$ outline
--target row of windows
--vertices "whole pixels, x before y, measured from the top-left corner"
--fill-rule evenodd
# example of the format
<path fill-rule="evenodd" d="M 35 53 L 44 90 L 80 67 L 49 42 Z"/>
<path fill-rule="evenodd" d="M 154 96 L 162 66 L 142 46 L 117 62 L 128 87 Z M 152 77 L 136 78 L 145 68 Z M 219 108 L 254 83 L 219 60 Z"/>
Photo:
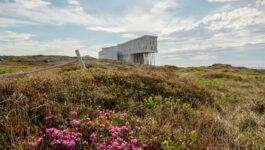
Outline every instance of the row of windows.
<path fill-rule="evenodd" d="M 139 50 L 146 50 L 149 48 L 146 46 L 142 46 L 144 47 L 139 46 L 139 47 L 133 49 L 129 48 L 122 49 L 126 51 Z M 156 48 L 156 46 L 151 46 L 150 48 L 151 50 L 155 50 Z"/>
<path fill-rule="evenodd" d="M 128 47 L 134 47 L 142 45 L 145 45 L 149 43 L 144 41 L 143 42 L 139 42 L 135 43 L 137 42 L 125 44 L 127 45 L 125 46 L 126 45 L 122 46 L 122 49 L 124 49 Z M 155 40 L 151 40 L 153 41 L 149 41 L 150 46 L 151 45 L 155 45 Z"/>

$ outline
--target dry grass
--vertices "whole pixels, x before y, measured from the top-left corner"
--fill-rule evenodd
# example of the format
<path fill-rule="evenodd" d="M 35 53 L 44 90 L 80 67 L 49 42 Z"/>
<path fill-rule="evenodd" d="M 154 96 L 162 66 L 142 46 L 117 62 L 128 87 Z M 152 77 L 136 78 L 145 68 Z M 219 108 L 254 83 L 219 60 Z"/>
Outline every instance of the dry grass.
<path fill-rule="evenodd" d="M 252 70 L 244 68 L 222 67 L 205 67 L 198 71 L 191 71 L 187 74 L 185 74 L 181 71 L 177 71 L 177 73 L 189 78 L 198 83 L 206 88 L 214 94 L 215 102 L 214 101 L 215 108 L 210 108 L 215 117 L 223 124 L 227 132 L 234 141 L 237 146 L 241 148 L 256 149 L 263 149 L 265 141 L 265 116 L 264 112 L 265 100 L 264 94 L 265 96 L 265 71 L 259 70 Z"/>
<path fill-rule="evenodd" d="M 207 149 L 263 149 L 265 136 L 264 99 L 264 72 L 252 70 L 227 67 L 189 68 L 178 68 L 173 66 L 159 67 L 153 67 L 124 64 L 103 61 L 96 61 L 87 65 L 88 70 L 79 71 L 77 65 L 67 66 L 63 68 L 23 77 L 19 77 L 10 79 L 0 79 L 0 117 L 0 149 L 25 149 L 25 145 L 34 134 L 50 126 L 45 120 L 45 116 L 49 115 L 50 113 L 55 114 L 61 113 L 65 115 L 72 110 L 76 110 L 80 116 L 87 114 L 93 115 L 93 111 L 102 108 L 125 112 L 129 114 L 129 119 L 140 118 L 144 121 L 145 128 L 142 134 L 138 137 L 140 141 L 147 142 L 152 145 L 151 149 L 165 148 L 164 142 L 167 141 L 172 150 L 181 145 L 182 149 L 188 148 Z M 195 130 L 197 135 L 194 145 L 190 134 Z M 43 144 L 47 146 L 37 148 L 39 149 L 45 149 L 49 148 L 48 144 Z M 165 99 L 171 97 L 173 101 L 169 101 Z M 19 142 L 16 137 L 21 137 Z M 180 98 L 180 102 L 176 101 Z"/>

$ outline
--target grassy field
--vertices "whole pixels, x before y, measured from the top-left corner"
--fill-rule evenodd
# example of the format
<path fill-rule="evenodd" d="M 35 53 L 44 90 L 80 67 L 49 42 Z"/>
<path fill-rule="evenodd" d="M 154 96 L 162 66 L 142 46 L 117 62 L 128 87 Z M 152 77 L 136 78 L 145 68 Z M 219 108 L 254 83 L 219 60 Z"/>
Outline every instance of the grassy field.
<path fill-rule="evenodd" d="M 265 137 L 265 115 L 264 111 L 265 103 L 265 77 L 264 70 L 259 70 L 239 68 L 225 67 L 217 67 L 203 67 L 195 69 L 183 68 L 176 71 L 177 72 L 185 77 L 190 79 L 204 87 L 213 94 L 214 98 L 214 107 L 207 108 L 215 117 L 218 121 L 225 125 L 226 131 L 234 141 L 236 143 L 241 146 L 245 148 L 252 149 L 264 149 Z"/>
<path fill-rule="evenodd" d="M 162 149 L 166 150 L 183 149 L 264 149 L 265 144 L 265 115 L 264 111 L 265 101 L 265 71 L 259 70 L 221 66 L 180 68 L 173 66 L 154 67 L 131 64 L 121 64 L 116 62 L 106 61 L 86 60 L 87 70 L 79 70 L 79 65 L 72 65 L 23 77 L 9 78 L 0 78 L 0 149 Z M 55 64 L 57 60 L 52 62 L 46 57 L 41 65 L 37 62 L 24 62 L 23 59 L 10 61 L 0 62 L 0 70 L 3 74 L 17 72 L 22 68 L 26 71 Z"/>

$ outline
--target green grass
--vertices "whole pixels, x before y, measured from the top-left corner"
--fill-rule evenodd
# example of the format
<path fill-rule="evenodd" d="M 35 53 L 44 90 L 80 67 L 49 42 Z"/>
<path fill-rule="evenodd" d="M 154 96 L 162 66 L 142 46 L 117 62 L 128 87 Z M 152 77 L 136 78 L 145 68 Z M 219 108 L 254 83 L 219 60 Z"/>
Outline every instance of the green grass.
<path fill-rule="evenodd" d="M 208 73 L 203 70 L 199 71 L 199 70 L 189 72 L 188 74 L 184 72 L 177 72 L 181 75 L 193 80 L 193 81 L 206 88 L 213 93 L 215 101 L 214 102 L 214 108 L 209 108 L 211 112 L 214 112 L 217 118 L 227 126 L 226 129 L 227 132 L 232 132 L 231 136 L 235 141 L 238 145 L 241 145 L 240 149 L 243 149 L 247 147 L 250 149 L 263 149 L 265 145 L 262 143 L 265 143 L 265 131 L 264 133 L 265 125 L 264 109 L 265 103 L 264 91 L 265 85 L 265 74 L 263 70 L 240 69 L 240 71 L 236 68 L 226 68 L 220 67 L 218 68 L 207 68 Z"/>
<path fill-rule="evenodd" d="M 237 81 L 242 81 L 243 80 L 242 77 L 230 74 L 224 73 L 210 73 L 212 74 L 208 74 L 204 75 L 205 78 L 216 79 L 229 79 Z"/>
<path fill-rule="evenodd" d="M 238 74 L 245 75 L 261 75 L 265 73 L 265 71 L 259 70 L 248 70 L 244 71 L 238 72 Z"/>
<path fill-rule="evenodd" d="M 65 120 L 58 120 L 66 128 L 70 128 L 71 117 L 67 117 L 71 110 L 78 111 L 76 118 L 82 122 L 83 115 L 95 116 L 97 109 L 108 109 L 127 113 L 129 122 L 133 124 L 137 118 L 141 119 L 144 127 L 135 137 L 142 143 L 148 143 L 155 149 L 264 149 L 265 137 L 265 115 L 264 110 L 265 104 L 264 91 L 265 85 L 264 78 L 265 72 L 252 70 L 229 67 L 200 67 L 178 68 L 173 66 L 157 67 L 133 65 L 132 69 L 126 69 L 127 64 L 123 64 L 108 62 L 107 66 L 96 63 L 87 64 L 88 69 L 80 70 L 78 65 L 67 66 L 57 70 L 38 73 L 28 76 L 9 79 L 0 78 L 0 149 L 29 149 L 28 144 L 38 133 L 46 128 L 53 127 L 58 122 L 46 122 L 45 117 L 51 114 L 63 114 Z M 94 128 L 89 128 L 85 130 L 80 126 L 81 131 L 85 138 L 89 138 L 90 133 Z M 48 139 L 37 149 L 50 149 Z M 128 121 L 120 117 L 121 120 L 110 120 L 118 124 Z M 101 122 L 94 118 L 92 122 L 94 127 L 98 126 Z M 108 132 L 95 128 L 95 130 L 109 136 Z M 5 64 L 5 68 L 20 68 L 12 66 Z M 127 139 L 127 134 L 121 136 Z M 18 136 L 21 140 L 17 141 Z"/>
<path fill-rule="evenodd" d="M 0 68 L 0 74 L 12 73 L 17 72 L 23 71 L 23 72 L 32 70 L 29 68 Z"/>
<path fill-rule="evenodd" d="M 206 71 L 206 70 L 200 67 L 188 67 L 186 68 L 181 68 L 177 71 L 180 72 L 187 72 L 200 71 Z M 171 68 L 172 68 L 172 67 L 171 66 Z"/>
<path fill-rule="evenodd" d="M 206 78 L 198 77 L 193 79 L 196 81 L 201 85 L 212 88 L 217 88 L 215 89 L 221 90 L 223 89 L 222 82 L 220 81 L 215 80 Z"/>

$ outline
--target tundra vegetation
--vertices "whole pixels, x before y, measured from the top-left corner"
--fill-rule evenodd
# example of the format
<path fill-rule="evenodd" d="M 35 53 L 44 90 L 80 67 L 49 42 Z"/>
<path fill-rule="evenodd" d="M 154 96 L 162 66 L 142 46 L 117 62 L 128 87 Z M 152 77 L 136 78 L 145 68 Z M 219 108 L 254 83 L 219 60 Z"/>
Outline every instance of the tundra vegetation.
<path fill-rule="evenodd" d="M 6 78 L 0 77 L 0 149 L 136 149 L 162 149 L 166 150 L 185 149 L 264 149 L 265 137 L 265 74 L 264 70 L 258 70 L 215 65 L 208 67 L 199 67 L 181 68 L 173 66 L 139 66 L 135 64 L 121 64 L 116 62 L 85 59 L 87 69 L 79 70 L 79 65 L 71 65 L 56 69 L 20 77 Z M 30 70 L 52 65 L 57 61 L 54 57 L 45 57 L 45 61 L 36 61 L 28 62 L 23 60 L 36 57 L 21 57 L 0 63 L 0 70 L 8 69 L 13 71 L 7 71 L 2 74 L 21 71 L 17 68 L 26 68 Z"/>

